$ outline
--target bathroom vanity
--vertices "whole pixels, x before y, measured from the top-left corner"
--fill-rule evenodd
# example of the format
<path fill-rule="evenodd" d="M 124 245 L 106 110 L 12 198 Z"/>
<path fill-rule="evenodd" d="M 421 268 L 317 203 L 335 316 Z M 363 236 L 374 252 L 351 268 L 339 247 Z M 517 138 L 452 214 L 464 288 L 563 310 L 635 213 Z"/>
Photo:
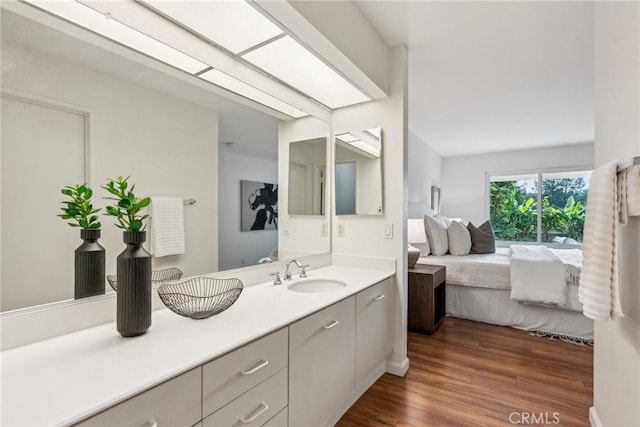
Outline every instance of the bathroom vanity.
<path fill-rule="evenodd" d="M 236 303 L 228 310 L 211 318 L 198 321 L 180 317 L 166 309 L 154 311 L 152 327 L 147 334 L 130 340 L 120 337 L 111 323 L 2 352 L 3 395 L 2 400 L 2 425 L 163 426 L 266 425 L 270 426 L 327 425 L 335 423 L 348 407 L 385 371 L 385 360 L 392 347 L 393 304 L 394 290 L 391 277 L 395 274 L 392 264 L 381 270 L 332 265 L 311 271 L 308 279 L 299 279 L 276 286 L 269 282 L 247 287 Z M 286 288 L 290 283 L 321 278 L 344 282 L 346 286 L 323 292 L 298 292 Z"/>

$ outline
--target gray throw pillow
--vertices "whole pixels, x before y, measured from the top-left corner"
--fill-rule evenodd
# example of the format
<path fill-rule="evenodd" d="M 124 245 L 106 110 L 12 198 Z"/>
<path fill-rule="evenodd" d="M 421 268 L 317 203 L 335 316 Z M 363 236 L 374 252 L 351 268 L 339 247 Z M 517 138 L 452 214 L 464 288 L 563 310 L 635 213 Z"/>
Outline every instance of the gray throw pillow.
<path fill-rule="evenodd" d="M 495 253 L 495 239 L 492 227 L 490 222 L 486 221 L 478 227 L 476 227 L 471 223 L 468 224 L 467 229 L 469 230 L 471 237 L 471 248 L 470 253 L 475 254 Z"/>

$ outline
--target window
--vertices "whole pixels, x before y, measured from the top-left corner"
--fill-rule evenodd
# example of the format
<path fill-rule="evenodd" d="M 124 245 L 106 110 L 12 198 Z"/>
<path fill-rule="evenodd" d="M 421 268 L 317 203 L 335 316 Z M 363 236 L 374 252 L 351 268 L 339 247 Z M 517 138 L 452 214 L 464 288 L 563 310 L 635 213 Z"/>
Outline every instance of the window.
<path fill-rule="evenodd" d="M 574 172 L 563 172 L 494 176 L 489 177 L 489 214 L 497 240 L 508 241 L 571 244 L 577 244 L 582 242 L 585 211 L 590 175 L 591 171 L 578 171 Z"/>

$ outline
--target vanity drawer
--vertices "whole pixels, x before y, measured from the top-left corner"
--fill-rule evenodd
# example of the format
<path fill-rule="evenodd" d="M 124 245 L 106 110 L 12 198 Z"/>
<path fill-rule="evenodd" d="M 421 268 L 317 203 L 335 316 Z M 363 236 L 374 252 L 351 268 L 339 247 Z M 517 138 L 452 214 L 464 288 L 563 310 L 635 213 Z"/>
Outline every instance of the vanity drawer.
<path fill-rule="evenodd" d="M 237 426 L 241 425 L 246 426 L 261 426 L 281 411 L 287 405 L 288 385 L 288 378 L 286 367 L 276 374 L 226 405 L 213 414 L 203 420 L 203 427 Z"/>
<path fill-rule="evenodd" d="M 78 426 L 133 427 L 166 426 L 180 426 L 189 427 L 201 420 L 201 381 L 202 369 L 198 367 L 136 396 L 75 425 Z"/>
<path fill-rule="evenodd" d="M 203 370 L 203 418 L 213 413 L 229 402 L 282 369 L 288 365 L 288 329 L 284 328 L 204 365 Z"/>
<path fill-rule="evenodd" d="M 288 408 L 286 407 L 264 424 L 262 427 L 288 427 Z"/>

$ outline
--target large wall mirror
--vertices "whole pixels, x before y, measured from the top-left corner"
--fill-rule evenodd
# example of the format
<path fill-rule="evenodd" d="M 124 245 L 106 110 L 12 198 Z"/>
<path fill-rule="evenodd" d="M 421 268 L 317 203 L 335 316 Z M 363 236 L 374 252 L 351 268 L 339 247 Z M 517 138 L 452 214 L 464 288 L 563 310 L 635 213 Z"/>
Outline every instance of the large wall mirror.
<path fill-rule="evenodd" d="M 381 215 L 383 211 L 383 179 L 382 160 L 383 148 L 381 127 L 359 131 L 343 133 L 335 136 L 335 193 L 336 215 Z"/>
<path fill-rule="evenodd" d="M 326 151 L 327 137 L 306 140 L 291 142 L 289 146 L 289 203 L 288 207 L 289 215 L 325 215 L 325 201 Z"/>
<path fill-rule="evenodd" d="M 100 188 L 107 178 L 130 175 L 138 194 L 146 196 L 172 196 L 195 200 L 196 204 L 184 206 L 186 253 L 153 259 L 153 270 L 177 266 L 188 276 L 253 265 L 263 258 L 278 253 L 278 229 L 241 231 L 241 211 L 248 198 L 242 195 L 242 182 L 249 181 L 276 189 L 279 182 L 278 147 L 278 119 L 223 97 L 207 82 L 103 39 L 100 43 L 87 42 L 100 37 L 94 34 L 79 37 L 82 31 L 68 23 L 43 24 L 3 8 L 1 15 L 2 46 L 2 188 L 1 279 L 2 312 L 73 299 L 74 251 L 81 243 L 78 230 L 70 227 L 58 218 L 62 186 L 87 181 L 95 191 L 94 202 L 97 208 L 106 206 L 105 193 Z M 103 216 L 101 243 L 106 249 L 106 274 L 115 274 L 115 259 L 124 248 L 121 231 L 114 226 L 112 218 Z M 314 251 L 329 252 L 328 242 Z M 279 193 L 280 201 L 286 200 L 288 194 Z M 277 204 L 269 206 L 277 215 Z M 50 15 L 46 23 L 55 21 Z"/>

